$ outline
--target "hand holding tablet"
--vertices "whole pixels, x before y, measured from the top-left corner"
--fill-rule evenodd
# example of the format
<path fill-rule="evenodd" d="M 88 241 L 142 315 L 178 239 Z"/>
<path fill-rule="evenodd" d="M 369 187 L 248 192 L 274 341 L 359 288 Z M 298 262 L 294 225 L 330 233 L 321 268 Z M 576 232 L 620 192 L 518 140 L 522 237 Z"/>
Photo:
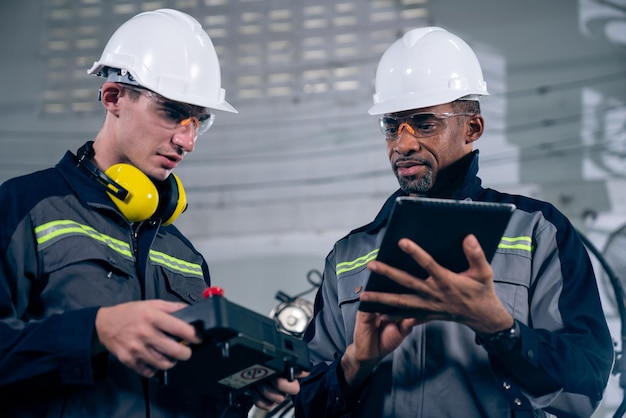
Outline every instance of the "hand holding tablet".
<path fill-rule="evenodd" d="M 462 248 L 462 241 L 469 234 L 476 235 L 488 261 L 492 260 L 508 222 L 515 208 L 514 204 L 411 197 L 397 197 L 378 253 L 377 260 L 399 269 L 403 270 L 418 278 L 427 278 L 427 273 L 411 256 L 403 252 L 398 246 L 398 241 L 402 238 L 411 239 L 426 251 L 441 265 L 457 273 L 468 269 L 468 263 Z M 395 293 L 407 293 L 407 289 L 382 275 L 372 272 L 364 290 Z M 369 312 L 390 312 L 389 306 L 366 302 L 361 302 L 359 310 Z"/>

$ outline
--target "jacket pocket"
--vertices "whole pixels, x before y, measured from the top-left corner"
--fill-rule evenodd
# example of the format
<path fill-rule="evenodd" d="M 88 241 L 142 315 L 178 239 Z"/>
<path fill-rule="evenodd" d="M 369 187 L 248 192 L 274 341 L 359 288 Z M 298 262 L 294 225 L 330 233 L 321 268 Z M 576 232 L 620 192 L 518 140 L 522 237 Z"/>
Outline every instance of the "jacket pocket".
<path fill-rule="evenodd" d="M 159 269 L 165 278 L 166 288 L 166 292 L 177 296 L 184 301 L 188 303 L 193 303 L 203 299 L 203 292 L 207 285 L 203 278 L 195 277 L 189 277 L 171 272 L 159 266 Z"/>
<path fill-rule="evenodd" d="M 338 302 L 340 306 L 347 303 L 353 303 L 358 302 L 360 293 L 364 290 L 366 284 L 369 277 L 369 270 L 367 270 L 366 266 L 364 266 L 350 272 L 350 273 L 339 276 L 337 286 L 338 298 Z"/>
<path fill-rule="evenodd" d="M 139 283 L 136 277 L 134 262 L 130 249 L 119 245 L 114 248 L 90 238 L 77 236 L 65 238 L 40 250 L 40 268 L 42 280 L 38 284 L 40 295 L 44 302 L 44 306 L 51 311 L 73 309 L 94 306 L 111 305 L 141 298 L 141 291 Z"/>
<path fill-rule="evenodd" d="M 529 315 L 529 296 L 531 276 L 531 260 L 528 256 L 510 251 L 504 251 L 498 250 L 491 264 L 493 269 L 495 289 L 500 300 L 507 309 L 514 317 L 527 323 Z"/>

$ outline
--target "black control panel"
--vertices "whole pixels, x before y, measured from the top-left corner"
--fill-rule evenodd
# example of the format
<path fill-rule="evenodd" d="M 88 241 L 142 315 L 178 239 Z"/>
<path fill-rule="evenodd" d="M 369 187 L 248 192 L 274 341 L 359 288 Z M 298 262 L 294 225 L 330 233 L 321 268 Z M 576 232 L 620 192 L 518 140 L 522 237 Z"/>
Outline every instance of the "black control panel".
<path fill-rule="evenodd" d="M 304 341 L 279 331 L 274 320 L 231 302 L 222 296 L 210 296 L 173 314 L 173 315 L 193 325 L 203 340 L 201 344 L 192 346 L 192 357 L 187 361 L 180 362 L 173 368 L 162 373 L 162 380 L 165 385 L 187 386 L 195 390 L 216 395 L 221 392 L 231 399 L 246 389 L 272 377 L 282 376 L 293 380 L 298 373 L 310 369 L 308 349 Z"/>

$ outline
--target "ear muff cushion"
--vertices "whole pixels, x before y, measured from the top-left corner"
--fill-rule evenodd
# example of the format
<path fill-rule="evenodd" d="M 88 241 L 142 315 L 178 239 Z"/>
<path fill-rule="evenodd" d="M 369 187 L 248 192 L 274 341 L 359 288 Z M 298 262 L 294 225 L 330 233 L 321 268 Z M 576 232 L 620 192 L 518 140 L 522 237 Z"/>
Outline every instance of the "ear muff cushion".
<path fill-rule="evenodd" d="M 121 200 L 110 193 L 111 198 L 117 207 L 128 220 L 132 222 L 139 222 L 150 218 L 156 211 L 159 204 L 159 194 L 155 185 L 146 175 L 137 168 L 129 164 L 117 164 L 108 168 L 105 172 L 106 175 L 126 189 L 129 193 L 125 200 Z"/>
<path fill-rule="evenodd" d="M 162 224 L 165 226 L 170 224 L 186 209 L 187 205 L 186 194 L 183 186 L 178 176 L 171 174 L 166 180 L 157 186 L 160 194 L 160 203 L 156 213 L 162 220 Z"/>

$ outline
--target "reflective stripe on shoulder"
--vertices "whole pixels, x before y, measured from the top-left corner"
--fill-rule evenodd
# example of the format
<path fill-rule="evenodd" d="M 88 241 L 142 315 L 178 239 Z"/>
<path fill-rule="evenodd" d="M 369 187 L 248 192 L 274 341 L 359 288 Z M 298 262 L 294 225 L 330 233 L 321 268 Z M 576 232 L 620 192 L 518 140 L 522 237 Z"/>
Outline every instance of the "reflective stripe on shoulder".
<path fill-rule="evenodd" d="M 337 263 L 336 268 L 336 276 L 338 277 L 342 274 L 349 272 L 362 266 L 375 259 L 377 256 L 379 249 L 377 248 L 365 255 L 361 256 L 354 260 Z M 500 249 L 514 249 L 532 252 L 532 238 L 528 236 L 521 236 L 517 237 L 502 237 L 498 247 Z"/>
<path fill-rule="evenodd" d="M 351 261 L 337 263 L 336 268 L 336 275 L 338 278 L 340 274 L 343 274 L 358 268 L 365 265 L 370 261 L 374 260 L 379 252 L 378 247 L 370 252 Z"/>
<path fill-rule="evenodd" d="M 85 236 L 93 239 L 97 242 L 108 247 L 117 252 L 126 258 L 134 261 L 133 253 L 129 244 L 97 231 L 92 227 L 69 220 L 60 220 L 47 223 L 37 227 L 34 229 L 38 245 L 43 249 L 55 243 L 64 238 L 71 236 Z M 201 265 L 173 257 L 164 253 L 151 249 L 149 257 L 152 262 L 170 270 L 174 272 L 188 276 L 204 277 Z"/>
<path fill-rule="evenodd" d="M 128 243 L 100 233 L 90 226 L 80 224 L 70 220 L 59 220 L 44 224 L 35 228 L 35 233 L 38 245 L 42 248 L 45 248 L 64 238 L 71 236 L 86 236 L 93 239 L 99 243 L 107 246 L 115 251 L 132 260 L 134 259 L 130 246 Z"/>
<path fill-rule="evenodd" d="M 515 249 L 522 250 L 530 252 L 533 250 L 532 245 L 532 238 L 528 236 L 521 236 L 517 237 L 502 237 L 499 245 L 498 246 L 499 249 Z"/>

